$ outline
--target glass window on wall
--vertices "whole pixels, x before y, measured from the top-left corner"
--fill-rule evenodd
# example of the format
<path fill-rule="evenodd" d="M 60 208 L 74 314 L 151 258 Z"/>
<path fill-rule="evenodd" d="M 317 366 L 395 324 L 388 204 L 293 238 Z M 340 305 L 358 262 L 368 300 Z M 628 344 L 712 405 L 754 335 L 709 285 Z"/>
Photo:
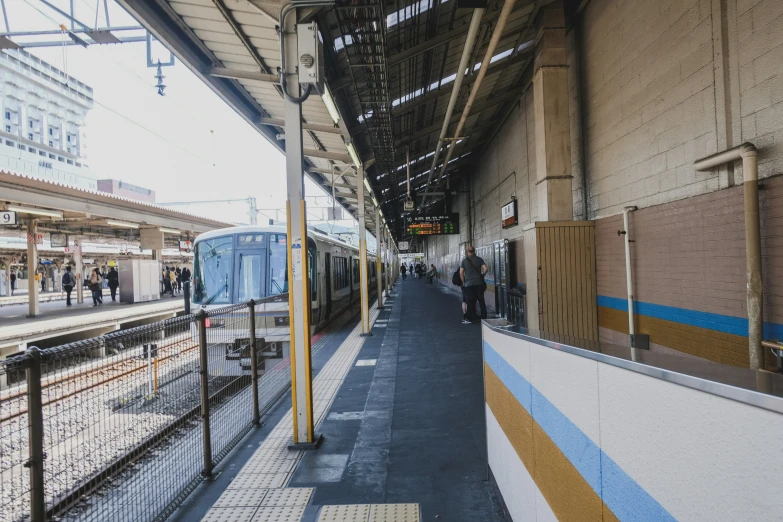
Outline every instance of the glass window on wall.
<path fill-rule="evenodd" d="M 288 292 L 287 257 L 287 243 L 285 234 L 270 234 L 270 259 L 269 263 L 270 283 L 268 291 L 268 295 L 278 295 Z"/>
<path fill-rule="evenodd" d="M 194 265 L 194 289 L 192 301 L 203 305 L 216 304 L 225 304 L 230 303 L 230 290 L 232 285 L 233 267 L 233 236 L 226 236 L 200 242 L 196 246 Z"/>
<path fill-rule="evenodd" d="M 260 254 L 247 255 L 245 254 L 240 254 L 240 259 L 238 293 L 238 300 L 241 302 L 263 297 L 262 290 L 262 283 L 263 279 L 262 270 L 262 260 Z"/>

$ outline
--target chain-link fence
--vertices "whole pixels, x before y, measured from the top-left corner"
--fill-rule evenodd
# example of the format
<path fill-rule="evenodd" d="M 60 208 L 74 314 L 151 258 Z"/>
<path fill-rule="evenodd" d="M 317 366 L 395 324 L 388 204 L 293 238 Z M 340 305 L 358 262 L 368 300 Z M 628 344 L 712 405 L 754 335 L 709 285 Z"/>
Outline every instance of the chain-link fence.
<path fill-rule="evenodd" d="M 32 348 L 20 356 L 0 362 L 0 376 L 7 385 L 0 395 L 0 471 L 2 478 L 0 521 L 15 522 L 29 518 L 34 522 L 55 516 L 68 520 L 154 521 L 164 519 L 260 419 L 260 415 L 288 389 L 291 376 L 286 342 L 256 338 L 256 331 L 281 340 L 284 327 L 275 332 L 265 328 L 264 302 L 252 302 L 188 315 L 42 351 Z"/>

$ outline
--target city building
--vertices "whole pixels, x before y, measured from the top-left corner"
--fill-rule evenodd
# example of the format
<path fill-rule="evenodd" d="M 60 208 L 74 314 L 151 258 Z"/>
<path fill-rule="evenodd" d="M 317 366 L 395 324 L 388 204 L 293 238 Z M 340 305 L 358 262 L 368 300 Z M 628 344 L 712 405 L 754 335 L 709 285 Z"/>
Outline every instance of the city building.
<path fill-rule="evenodd" d="M 0 94 L 2 106 L 2 125 L 0 129 L 0 168 L 85 189 L 97 190 L 97 182 L 87 163 L 87 144 L 85 126 L 85 119 L 93 104 L 93 89 L 42 60 L 24 51 L 7 49 L 0 52 Z"/>
<path fill-rule="evenodd" d="M 118 196 L 151 203 L 155 201 L 155 191 L 118 180 L 112 179 L 103 179 L 97 181 L 97 190 Z"/>

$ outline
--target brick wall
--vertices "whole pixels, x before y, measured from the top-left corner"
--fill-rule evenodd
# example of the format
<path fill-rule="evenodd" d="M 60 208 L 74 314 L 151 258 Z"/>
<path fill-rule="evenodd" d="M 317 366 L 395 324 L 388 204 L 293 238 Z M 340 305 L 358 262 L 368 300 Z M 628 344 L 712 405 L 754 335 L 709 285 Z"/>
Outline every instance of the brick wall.
<path fill-rule="evenodd" d="M 762 177 L 783 172 L 783 3 L 779 0 L 738 0 L 736 3 L 741 124 L 742 140 L 754 142 L 761 150 L 759 162 L 759 172 Z"/>

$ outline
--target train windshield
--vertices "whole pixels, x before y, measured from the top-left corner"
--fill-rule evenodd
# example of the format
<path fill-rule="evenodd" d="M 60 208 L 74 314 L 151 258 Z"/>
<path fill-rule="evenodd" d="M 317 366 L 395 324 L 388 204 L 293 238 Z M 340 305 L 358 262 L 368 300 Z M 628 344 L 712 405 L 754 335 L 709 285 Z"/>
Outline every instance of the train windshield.
<path fill-rule="evenodd" d="M 195 247 L 194 278 L 194 288 L 192 302 L 203 305 L 216 304 L 227 304 L 231 302 L 231 292 L 233 276 L 233 236 L 226 236 L 198 242 Z"/>
<path fill-rule="evenodd" d="M 269 266 L 270 282 L 267 293 L 270 297 L 288 292 L 287 253 L 286 234 L 270 234 L 270 238 L 269 242 L 270 248 Z"/>

